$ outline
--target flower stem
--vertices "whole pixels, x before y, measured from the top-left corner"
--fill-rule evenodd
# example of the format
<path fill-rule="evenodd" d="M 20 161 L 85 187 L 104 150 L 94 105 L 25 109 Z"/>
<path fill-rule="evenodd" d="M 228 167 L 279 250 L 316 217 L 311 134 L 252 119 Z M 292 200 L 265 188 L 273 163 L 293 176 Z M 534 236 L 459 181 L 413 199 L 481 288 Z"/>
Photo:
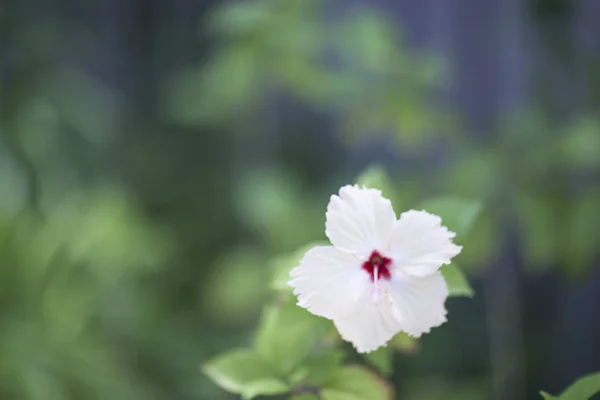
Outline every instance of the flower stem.
<path fill-rule="evenodd" d="M 315 395 L 318 399 L 322 399 L 321 394 L 321 388 L 318 386 L 299 385 L 299 386 L 294 387 L 291 392 L 291 396 L 312 395 L 310 394 Z"/>

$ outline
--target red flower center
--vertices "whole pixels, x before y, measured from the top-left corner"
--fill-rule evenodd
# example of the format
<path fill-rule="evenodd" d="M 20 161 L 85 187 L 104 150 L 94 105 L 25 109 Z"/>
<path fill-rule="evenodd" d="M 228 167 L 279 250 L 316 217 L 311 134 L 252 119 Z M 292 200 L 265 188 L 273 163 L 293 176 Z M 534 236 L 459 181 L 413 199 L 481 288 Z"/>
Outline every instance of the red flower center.
<path fill-rule="evenodd" d="M 392 263 L 392 259 L 382 256 L 378 251 L 374 250 L 371 254 L 368 261 L 364 262 L 362 265 L 362 269 L 366 271 L 370 276 L 373 282 L 377 279 L 384 279 L 389 280 L 391 277 L 391 273 L 388 267 Z"/>

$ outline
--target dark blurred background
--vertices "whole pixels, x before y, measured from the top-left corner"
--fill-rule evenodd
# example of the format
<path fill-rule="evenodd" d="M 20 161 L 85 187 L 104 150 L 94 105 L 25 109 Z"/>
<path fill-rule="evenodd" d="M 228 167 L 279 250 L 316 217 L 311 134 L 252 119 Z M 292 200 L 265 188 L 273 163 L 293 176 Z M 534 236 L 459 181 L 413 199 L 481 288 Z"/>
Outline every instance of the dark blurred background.
<path fill-rule="evenodd" d="M 222 351 L 247 344 L 268 294 L 270 261 L 324 235 L 325 210 L 329 196 L 371 164 L 384 165 L 398 186 L 397 212 L 413 207 L 422 197 L 438 193 L 481 199 L 486 210 L 467 239 L 459 260 L 477 292 L 474 299 L 449 299 L 449 322 L 425 337 L 417 354 L 396 356 L 393 380 L 399 399 L 535 399 L 540 388 L 556 394 L 578 376 L 600 369 L 600 4 L 595 0 L 247 0 L 243 1 L 189 0 L 0 0 L 0 398 L 25 400 L 96 399 L 234 399 L 202 375 L 198 365 Z"/>

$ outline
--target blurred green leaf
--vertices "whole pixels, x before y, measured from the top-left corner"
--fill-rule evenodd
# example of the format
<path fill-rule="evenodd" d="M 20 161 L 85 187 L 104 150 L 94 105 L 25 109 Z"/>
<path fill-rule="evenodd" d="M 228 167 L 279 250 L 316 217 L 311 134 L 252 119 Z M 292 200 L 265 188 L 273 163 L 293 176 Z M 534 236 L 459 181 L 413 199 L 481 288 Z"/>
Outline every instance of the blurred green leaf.
<path fill-rule="evenodd" d="M 474 292 L 467 279 L 463 273 L 458 266 L 454 263 L 442 266 L 440 270 L 447 284 L 449 291 L 449 296 L 457 296 L 472 297 L 474 296 Z"/>
<path fill-rule="evenodd" d="M 356 179 L 356 184 L 370 188 L 381 190 L 383 196 L 394 202 L 395 194 L 394 187 L 390 179 L 388 174 L 383 166 L 376 164 L 370 166 L 362 172 L 359 175 Z"/>
<path fill-rule="evenodd" d="M 419 340 L 415 338 L 410 336 L 404 332 L 400 332 L 395 335 L 389 343 L 390 347 L 403 353 L 410 354 L 416 353 L 419 348 Z"/>
<path fill-rule="evenodd" d="M 352 62 L 351 66 L 374 71 L 384 72 L 392 66 L 391 61 L 396 53 L 396 41 L 394 29 L 386 15 L 368 7 L 358 7 L 343 19 L 343 23 L 338 24 L 334 37 L 334 41 L 341 50 L 341 54 L 347 55 L 346 62 Z"/>
<path fill-rule="evenodd" d="M 219 386 L 228 391 L 250 397 L 259 394 L 269 394 L 269 391 L 276 390 L 280 390 L 286 384 L 278 380 L 277 376 L 265 361 L 254 350 L 246 349 L 233 350 L 221 355 L 202 366 L 203 372 L 207 375 Z M 264 393 L 260 390 L 267 390 Z"/>
<path fill-rule="evenodd" d="M 463 238 L 468 234 L 472 227 L 482 208 L 480 202 L 473 200 L 454 197 L 447 196 L 443 197 L 436 197 L 425 200 L 421 203 L 419 208 L 431 213 L 438 215 L 442 218 L 442 225 L 446 226 L 451 231 L 456 233 L 459 238 Z"/>
<path fill-rule="evenodd" d="M 62 277 L 57 277 L 51 282 L 47 283 L 47 287 L 43 294 L 42 311 L 44 317 L 49 324 L 47 328 L 48 334 L 59 340 L 63 341 L 74 340 L 87 327 L 92 315 L 94 303 L 98 297 L 97 287 L 94 283 L 84 280 L 76 280 L 69 275 Z"/>
<path fill-rule="evenodd" d="M 293 216 L 291 212 L 300 200 L 300 193 L 297 191 L 300 184 L 295 177 L 282 171 L 255 171 L 243 179 L 239 188 L 238 205 L 241 216 L 248 224 L 256 227 L 262 229 L 274 224 L 279 219 L 284 218 L 287 224 Z"/>
<path fill-rule="evenodd" d="M 64 121 L 86 140 L 96 144 L 105 144 L 113 140 L 118 132 L 118 123 L 124 106 L 122 98 L 117 97 L 116 92 L 110 89 L 107 85 L 82 71 L 70 70 L 56 77 L 48 89 L 57 112 Z"/>
<path fill-rule="evenodd" d="M 324 26 L 320 23 L 318 15 L 320 4 L 319 0 L 292 0 L 284 2 L 273 2 L 279 10 L 276 10 L 277 16 L 273 21 L 272 31 L 267 33 L 262 39 L 261 45 L 267 52 L 268 61 L 278 65 L 282 60 L 306 61 L 323 70 L 317 59 L 321 55 L 320 51 L 324 48 L 323 34 Z"/>
<path fill-rule="evenodd" d="M 528 107 L 522 107 L 509 114 L 504 120 L 500 121 L 501 127 L 499 131 L 500 137 L 504 147 L 513 153 L 518 152 L 526 152 L 528 154 L 535 148 L 540 146 L 546 139 L 547 133 L 555 134 L 556 125 L 551 123 L 549 119 L 542 110 L 535 107 L 535 104 Z"/>
<path fill-rule="evenodd" d="M 503 159 L 496 149 L 485 150 L 483 149 L 473 149 L 463 154 L 458 156 L 457 160 L 451 164 L 438 176 L 441 189 L 446 192 L 455 194 L 462 197 L 480 199 L 484 201 L 491 196 L 498 192 L 499 188 L 503 187 L 504 178 Z"/>
<path fill-rule="evenodd" d="M 24 375 L 25 381 L 25 388 L 27 399 L 34 400 L 62 400 L 67 398 L 66 388 L 62 386 L 62 382 L 50 373 L 36 368 L 32 368 Z"/>
<path fill-rule="evenodd" d="M 60 148 L 61 119 L 57 108 L 48 98 L 35 98 L 28 104 L 22 107 L 17 117 L 17 122 L 18 138 L 23 149 L 32 159 L 41 160 L 46 159 L 57 152 Z"/>
<path fill-rule="evenodd" d="M 307 251 L 316 246 L 326 246 L 330 244 L 326 242 L 312 242 L 302 246 L 298 249 L 290 254 L 278 256 L 274 257 L 269 263 L 270 269 L 274 274 L 271 284 L 271 288 L 275 290 L 286 290 L 291 291 L 291 287 L 287 283 L 291 280 L 290 272 L 294 267 L 298 266 Z"/>
<path fill-rule="evenodd" d="M 545 392 L 541 391 L 540 394 L 544 399 L 545 400 L 557 400 L 558 398 L 551 395 Z"/>
<path fill-rule="evenodd" d="M 309 355 L 305 361 L 303 361 L 299 370 L 305 371 L 304 376 L 298 381 L 308 385 L 320 385 L 329 379 L 342 367 L 342 363 L 344 358 L 344 353 L 340 350 L 335 349 L 327 351 Z"/>
<path fill-rule="evenodd" d="M 559 210 L 553 204 L 554 199 L 549 196 L 545 196 L 522 192 L 515 195 L 517 219 L 518 226 L 521 232 L 522 251 L 526 261 L 527 268 L 534 268 L 542 266 L 547 266 L 554 261 L 558 247 L 558 233 L 560 229 L 559 222 Z"/>
<path fill-rule="evenodd" d="M 72 263 L 82 266 L 92 273 L 104 283 L 116 283 L 120 278 L 150 271 L 156 271 L 170 255 L 172 239 L 169 233 L 147 223 L 131 199 L 116 190 L 103 189 L 89 194 L 75 193 L 65 196 L 60 205 L 49 210 L 43 223 L 36 220 L 23 220 L 19 230 L 17 243 L 22 261 L 31 265 L 25 273 L 33 275 L 38 274 L 40 279 L 44 278 L 42 271 L 48 269 L 56 257 L 63 257 L 67 259 L 61 261 L 67 270 Z"/>
<path fill-rule="evenodd" d="M 274 395 L 281 394 L 285 393 L 289 391 L 289 386 L 280 380 L 273 378 L 269 378 L 267 379 L 263 379 L 256 381 L 250 383 L 245 386 L 242 392 L 242 399 L 250 400 L 260 395 Z"/>
<path fill-rule="evenodd" d="M 431 138 L 432 133 L 435 129 L 435 123 L 439 116 L 417 97 L 417 93 L 411 96 L 404 93 L 393 95 L 384 109 L 384 117 L 388 130 L 392 130 L 392 139 L 396 142 L 398 147 L 406 151 L 420 151 L 423 147 Z"/>
<path fill-rule="evenodd" d="M 211 12 L 208 17 L 208 25 L 213 32 L 222 36 L 241 39 L 254 34 L 267 27 L 273 17 L 268 2 L 267 1 L 237 1 L 226 3 L 222 3 Z"/>
<path fill-rule="evenodd" d="M 218 258 L 212 266 L 213 273 L 203 286 L 201 299 L 209 314 L 214 320 L 224 324 L 242 324 L 247 323 L 256 318 L 266 298 L 268 287 L 264 284 L 269 277 L 264 267 L 266 257 L 257 249 L 249 247 L 239 247 L 230 250 Z"/>
<path fill-rule="evenodd" d="M 343 77 L 326 70 L 315 62 L 304 55 L 291 55 L 287 57 L 279 59 L 278 63 L 272 66 L 275 70 L 273 71 L 274 75 L 278 77 L 280 82 L 292 93 L 300 99 L 314 105 L 323 106 L 333 102 L 335 97 L 340 91 L 344 91 L 349 84 Z"/>
<path fill-rule="evenodd" d="M 247 225 L 254 229 L 276 249 L 291 250 L 314 239 L 322 231 L 323 213 L 321 207 L 312 204 L 311 200 L 301 188 L 301 184 L 295 176 L 284 171 L 254 171 L 242 180 L 236 198 L 237 202 L 236 206 L 240 216 Z"/>
<path fill-rule="evenodd" d="M 318 396 L 310 394 L 303 394 L 305 395 L 294 396 L 289 399 L 291 400 L 320 400 Z"/>
<path fill-rule="evenodd" d="M 446 80 L 447 67 L 446 60 L 441 54 L 433 53 L 420 55 L 416 62 L 417 65 L 415 71 L 418 77 L 419 82 L 443 84 Z"/>
<path fill-rule="evenodd" d="M 330 380 L 324 386 L 322 392 L 322 396 L 324 400 L 388 400 L 392 398 L 392 392 L 388 383 L 368 369 L 358 366 L 347 366 L 342 369 Z"/>
<path fill-rule="evenodd" d="M 302 360 L 306 358 L 311 348 L 325 333 L 329 321 L 323 318 L 317 317 L 295 304 L 295 298 L 291 298 L 283 304 L 267 307 L 264 311 L 256 336 L 255 345 L 258 352 L 275 370 L 284 375 L 290 374 Z"/>
<path fill-rule="evenodd" d="M 121 274 L 129 272 L 133 269 L 138 271 L 146 269 L 155 269 L 165 260 L 169 253 L 169 236 L 165 233 L 145 224 L 143 219 L 129 199 L 116 192 L 106 191 L 95 195 L 80 205 L 79 212 L 64 211 L 71 212 L 70 217 L 76 219 L 77 228 L 71 232 L 67 245 L 68 252 L 74 259 L 88 263 L 98 275 L 110 279 L 114 279 Z"/>
<path fill-rule="evenodd" d="M 600 213 L 597 211 L 600 203 L 600 189 L 596 189 L 588 192 L 577 197 L 566 211 L 566 225 L 563 231 L 562 244 L 564 273 L 569 277 L 573 278 L 582 276 L 586 272 L 597 255 L 600 248 Z"/>
<path fill-rule="evenodd" d="M 564 161 L 570 167 L 600 167 L 600 121 L 596 119 L 588 117 L 584 117 L 572 123 L 572 126 L 568 127 L 561 141 L 561 148 Z"/>
<path fill-rule="evenodd" d="M 573 383 L 559 396 L 553 396 L 545 392 L 539 392 L 545 400 L 589 400 L 596 394 L 600 393 L 600 371 L 583 377 L 577 380 Z"/>
<path fill-rule="evenodd" d="M 182 125 L 211 124 L 228 124 L 239 119 L 230 119 L 234 115 L 238 116 L 260 83 L 258 72 L 257 57 L 251 47 L 240 45 L 236 45 L 219 50 L 203 67 L 191 67 L 181 72 L 173 78 L 168 87 L 165 99 L 164 110 L 169 118 Z"/>
<path fill-rule="evenodd" d="M 0 182 L 2 182 L 0 189 L 0 213 L 7 215 L 15 215 L 24 210 L 27 205 L 27 197 L 26 174 L 19 166 L 18 161 L 6 150 L 0 135 L 0 161 Z"/>
<path fill-rule="evenodd" d="M 354 146 L 381 133 L 379 132 L 385 124 L 385 120 L 378 110 L 374 110 L 364 107 L 360 104 L 356 105 L 352 103 L 352 108 L 341 115 L 338 127 L 338 133 L 343 143 L 350 146 Z M 348 96 L 351 100 L 355 96 Z M 355 87 L 352 92 L 358 91 Z"/>
<path fill-rule="evenodd" d="M 385 347 L 381 347 L 375 351 L 365 354 L 364 357 L 368 364 L 374 367 L 384 376 L 388 377 L 392 374 L 393 370 L 392 361 L 393 357 L 393 353 L 391 347 L 387 346 Z"/>
<path fill-rule="evenodd" d="M 480 273 L 483 269 L 496 254 L 499 250 L 500 238 L 500 233 L 493 217 L 488 212 L 482 212 L 480 217 L 476 219 L 471 233 L 468 238 L 468 245 L 464 246 L 459 256 L 462 269 L 470 275 Z"/>

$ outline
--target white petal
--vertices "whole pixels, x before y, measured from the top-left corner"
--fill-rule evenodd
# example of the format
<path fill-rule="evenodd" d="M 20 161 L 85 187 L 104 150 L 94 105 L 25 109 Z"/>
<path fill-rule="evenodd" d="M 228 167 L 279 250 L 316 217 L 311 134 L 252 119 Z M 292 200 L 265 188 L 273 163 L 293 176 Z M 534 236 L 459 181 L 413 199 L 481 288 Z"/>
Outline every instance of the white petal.
<path fill-rule="evenodd" d="M 333 321 L 341 336 L 345 340 L 352 343 L 358 353 L 367 353 L 387 344 L 401 329 L 401 325 L 393 316 L 392 304 L 387 297 L 380 298 L 378 302 L 374 302 L 368 293 L 360 299 L 352 314 L 334 318 Z"/>
<path fill-rule="evenodd" d="M 393 305 L 393 314 L 402 326 L 402 330 L 412 336 L 417 337 L 446 322 L 446 313 L 445 302 L 448 295 L 448 289 L 445 280 L 439 271 L 425 277 L 416 277 L 408 275 L 393 275 L 391 281 L 385 282 L 388 291 L 388 295 Z"/>
<path fill-rule="evenodd" d="M 341 188 L 338 195 L 332 195 L 327 210 L 326 233 L 332 244 L 339 249 L 354 253 L 361 258 L 367 258 L 373 250 L 385 251 L 389 249 L 391 235 L 396 223 L 396 217 L 390 201 L 382 196 L 379 190 L 358 187 L 359 186 L 345 186 Z"/>
<path fill-rule="evenodd" d="M 347 314 L 353 310 L 359 298 L 371 285 L 369 274 L 361 269 L 361 261 L 352 254 L 341 251 L 332 246 L 317 246 L 308 251 L 297 267 L 292 270 L 290 274 L 293 278 L 288 284 L 294 288 L 294 293 L 298 298 L 298 305 L 305 308 L 313 314 L 331 319 L 335 316 Z"/>
<path fill-rule="evenodd" d="M 393 255 L 394 266 L 409 274 L 417 276 L 425 276 L 437 271 L 442 265 L 451 263 L 451 258 L 460 253 L 462 247 L 455 245 L 451 240 L 456 235 L 441 224 L 441 218 L 423 211 L 410 210 L 401 214 L 400 218 L 392 234 L 391 251 Z"/>

